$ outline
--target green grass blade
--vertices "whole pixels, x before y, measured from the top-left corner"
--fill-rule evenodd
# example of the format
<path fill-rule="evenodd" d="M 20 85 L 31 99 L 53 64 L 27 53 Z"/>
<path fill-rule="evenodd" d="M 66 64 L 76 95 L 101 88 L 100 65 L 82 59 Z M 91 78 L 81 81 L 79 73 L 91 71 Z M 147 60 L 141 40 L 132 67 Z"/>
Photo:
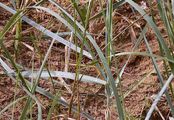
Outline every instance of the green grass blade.
<path fill-rule="evenodd" d="M 4 30 L 0 32 L 0 40 L 2 43 L 2 40 L 5 34 L 11 29 L 13 25 L 15 25 L 19 18 L 21 13 L 22 13 L 22 10 L 21 10 L 17 12 L 10 18 L 10 19 L 3 29 Z M 0 4 L 1 4 L 1 3 L 0 2 Z"/>
<path fill-rule="evenodd" d="M 59 94 L 57 93 L 54 98 L 50 109 L 49 110 L 48 115 L 46 120 L 50 120 L 51 119 L 51 115 L 54 109 L 57 104 L 57 102 L 59 98 Z"/>
<path fill-rule="evenodd" d="M 36 103 L 38 107 L 38 115 L 37 120 L 42 120 L 42 110 L 41 106 L 42 106 L 40 102 L 39 101 L 36 96 L 29 91 L 23 87 L 23 90 L 27 93 L 28 97 L 29 95 L 31 99 L 32 98 Z"/>
<path fill-rule="evenodd" d="M 174 34 L 173 29 L 170 23 L 165 9 L 165 7 L 164 3 L 165 5 L 164 1 L 159 0 L 158 3 L 158 9 L 162 20 L 163 20 L 166 27 L 167 32 L 169 37 L 170 37 L 170 41 L 171 39 L 174 45 Z"/>
<path fill-rule="evenodd" d="M 86 15 L 83 15 L 81 8 L 80 10 L 78 5 L 76 1 L 77 0 L 71 0 L 73 6 L 76 10 L 78 14 L 79 15 L 82 22 L 83 26 L 85 26 L 85 19 L 87 18 L 83 17 Z M 85 9 L 85 8 L 84 7 L 84 9 Z"/>

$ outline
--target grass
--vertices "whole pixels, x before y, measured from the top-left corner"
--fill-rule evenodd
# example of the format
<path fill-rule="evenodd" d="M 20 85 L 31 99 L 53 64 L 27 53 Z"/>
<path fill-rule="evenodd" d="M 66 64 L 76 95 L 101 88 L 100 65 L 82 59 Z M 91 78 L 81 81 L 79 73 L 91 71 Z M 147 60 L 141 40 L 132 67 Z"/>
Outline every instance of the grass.
<path fill-rule="evenodd" d="M 137 84 L 132 87 L 124 94 L 122 90 L 121 81 L 126 68 L 129 62 L 133 56 L 137 55 L 151 58 L 154 69 L 161 85 L 161 89 L 148 112 L 146 116 L 144 116 L 146 120 L 150 119 L 157 104 L 164 92 L 169 106 L 171 115 L 174 117 L 174 108 L 172 103 L 173 99 L 173 88 L 171 82 L 173 78 L 174 68 L 174 64 L 173 45 L 174 41 L 173 20 L 173 15 L 170 2 L 165 3 L 164 1 L 158 0 L 157 3 L 157 7 L 161 21 L 163 22 L 167 32 L 168 40 L 164 39 L 156 23 L 154 13 L 152 9 L 153 6 L 149 6 L 152 17 L 146 11 L 142 9 L 140 5 L 131 0 L 123 0 L 113 3 L 113 1 L 109 0 L 105 3 L 106 7 L 103 8 L 102 1 L 99 2 L 101 9 L 99 12 L 92 16 L 95 0 L 89 0 L 82 9 L 79 2 L 75 0 L 71 0 L 71 10 L 74 12 L 71 14 L 58 3 L 53 0 L 48 0 L 47 3 L 55 6 L 56 10 L 53 10 L 44 6 L 45 1 L 43 0 L 39 1 L 33 5 L 29 3 L 21 2 L 12 0 L 11 2 L 16 9 L 12 9 L 0 1 L 0 7 L 13 14 L 4 27 L 0 34 L 1 49 L 3 52 L 2 56 L 7 59 L 13 68 L 10 68 L 3 59 L 0 59 L 1 66 L 8 77 L 10 77 L 23 92 L 27 95 L 27 99 L 21 98 L 15 99 L 6 107 L 0 111 L 0 115 L 19 101 L 23 100 L 27 102 L 22 110 L 19 120 L 29 119 L 28 115 L 29 111 L 31 117 L 34 112 L 32 106 L 37 105 L 37 119 L 39 120 L 43 119 L 42 112 L 44 109 L 36 93 L 38 93 L 52 100 L 46 120 L 50 120 L 55 110 L 56 106 L 62 105 L 67 108 L 67 116 L 70 118 L 81 119 L 82 116 L 88 119 L 96 119 L 92 115 L 83 111 L 82 109 L 80 93 L 81 88 L 80 87 L 81 83 L 87 84 L 86 83 L 104 86 L 105 91 L 104 94 L 106 102 L 105 119 L 112 119 L 112 113 L 111 109 L 114 103 L 115 112 L 117 113 L 120 120 L 131 119 L 129 112 L 124 104 L 125 98 L 127 96 L 141 84 L 145 77 L 140 80 Z M 139 37 L 136 41 L 133 49 L 129 52 L 124 52 L 116 53 L 113 46 L 114 42 L 118 38 L 113 35 L 113 12 L 121 7 L 125 5 L 126 2 L 137 11 L 146 22 L 145 27 L 140 28 Z M 33 27 L 38 31 L 47 36 L 49 36 L 45 39 L 51 41 L 47 50 L 43 55 L 44 56 L 41 60 L 41 65 L 36 70 L 34 64 L 26 70 L 20 70 L 23 65 L 18 62 L 20 55 L 20 49 L 22 38 L 28 37 L 34 46 L 30 46 L 29 48 L 33 48 L 35 54 L 42 56 L 42 53 L 37 53 L 38 47 L 35 47 L 36 44 L 31 37 L 23 36 L 23 20 L 30 26 Z M 57 34 L 35 21 L 28 18 L 26 14 L 32 10 L 44 11 L 44 15 L 48 14 L 53 17 L 63 25 L 60 26 L 66 26 L 66 36 L 70 37 L 69 41 L 64 37 L 61 36 L 60 28 Z M 49 61 L 49 56 L 53 49 L 54 43 L 60 43 L 65 46 L 65 69 L 61 71 L 53 70 L 45 66 Z M 105 44 L 104 48 L 100 48 L 93 35 L 89 32 L 90 22 L 102 18 L 103 18 L 105 25 L 105 36 L 104 34 Z M 148 29 L 153 30 L 158 42 L 159 46 L 160 56 L 153 53 L 147 37 Z M 15 55 L 12 54 L 4 44 L 4 39 L 8 33 L 8 32 L 15 28 L 15 40 L 14 45 Z M 71 96 L 69 102 L 61 96 L 60 91 L 56 91 L 54 85 L 56 82 L 55 78 L 59 78 L 64 86 Z M 53 89 L 56 94 L 47 91 L 39 85 L 40 81 L 43 79 L 47 80 L 49 77 L 51 80 Z M 128 56 L 128 58 L 121 69 L 119 69 L 119 63 L 114 66 L 118 68 L 113 74 L 111 69 L 114 62 L 118 61 L 117 57 Z M 99 74 L 98 76 L 85 75 L 82 70 L 83 64 L 87 70 L 92 65 Z M 74 73 L 69 69 L 70 57 L 73 52 L 75 52 L 75 66 Z M 148 52 L 137 52 L 135 51 L 143 41 Z M 165 73 L 161 72 L 157 60 L 161 60 L 163 65 L 165 66 Z M 128 27 L 125 29 L 133 28 L 134 23 L 130 22 Z M 89 63 L 85 65 L 81 62 L 86 58 Z M 73 83 L 66 83 L 69 79 L 73 79 Z M 123 33 L 125 31 L 120 31 L 119 35 Z M 151 76 L 152 72 L 146 75 Z M 164 78 L 163 76 L 168 76 L 168 78 Z M 168 94 L 172 91 L 172 95 Z M 77 104 L 73 104 L 75 100 Z M 14 119 L 13 114 L 11 119 Z M 150 5 L 154 5 L 151 2 Z M 55 11 L 59 10 L 59 12 Z"/>

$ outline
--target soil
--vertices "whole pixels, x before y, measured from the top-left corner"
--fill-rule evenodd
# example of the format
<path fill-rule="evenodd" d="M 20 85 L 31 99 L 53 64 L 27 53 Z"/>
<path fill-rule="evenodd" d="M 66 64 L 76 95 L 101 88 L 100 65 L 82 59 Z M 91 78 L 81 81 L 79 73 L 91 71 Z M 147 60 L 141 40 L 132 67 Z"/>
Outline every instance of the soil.
<path fill-rule="evenodd" d="M 153 97 L 159 92 L 160 84 L 151 61 L 150 57 L 138 56 L 132 56 L 132 57 L 127 66 L 121 79 L 121 89 L 124 99 L 125 110 L 129 119 L 144 119 L 145 116 L 154 98 Z M 134 21 L 142 17 L 137 12 L 133 13 L 129 5 L 127 4 L 114 11 L 113 22 L 113 37 L 118 37 L 112 44 L 115 52 L 122 52 L 131 51 L 134 45 L 134 41 L 130 38 L 134 37 L 138 38 L 140 30 L 136 25 L 136 24 L 142 27 L 146 24 L 142 18 L 135 23 L 132 28 L 125 29 L 131 24 L 122 17 L 126 17 L 129 21 Z M 79 90 L 81 109 L 93 116 L 97 120 L 101 120 L 105 119 L 105 113 L 107 109 L 105 92 L 100 85 L 79 82 Z M 36 41 L 36 47 L 39 52 L 35 54 L 24 45 L 20 45 L 20 50 L 18 54 L 17 62 L 24 67 L 25 70 L 32 68 L 32 59 L 34 56 L 34 68 L 39 69 L 43 58 L 50 44 L 50 39 L 41 39 L 41 33 L 24 23 L 22 36 L 27 36 L 32 35 Z M 9 78 L 6 76 L 1 67 L 0 98 L 0 111 L 15 99 L 19 98 L 27 94 Z M 55 43 L 47 62 L 46 66 L 51 70 L 64 70 L 64 56 L 65 58 L 64 46 L 59 43 Z M 48 27 L 51 31 L 55 31 L 60 28 L 61 31 L 67 31 L 67 28 L 62 25 L 51 16 L 40 11 L 31 10 L 27 15 L 28 16 L 42 25 L 46 27 L 50 23 L 52 24 Z M 105 45 L 103 44 L 105 40 L 104 35 L 104 24 L 103 17 L 90 22 L 89 31 L 93 36 L 100 47 L 104 48 Z M 39 86 L 55 94 L 55 91 L 59 91 L 62 96 L 70 103 L 70 94 L 62 85 L 55 84 L 54 88 L 50 81 L 40 80 Z M 13 111 L 11 108 L 4 112 L 0 119 L 5 120 L 12 119 L 12 115 L 14 114 L 14 120 L 18 119 L 26 102 L 26 98 L 16 104 Z M 154 54 L 159 54 L 159 48 L 157 39 L 151 29 L 149 28 L 147 35 L 148 41 L 152 49 Z M 5 37 L 4 43 L 12 55 L 14 55 L 14 45 L 13 47 L 15 31 L 11 30 Z M 121 56 L 113 59 L 112 66 L 113 75 L 117 70 L 117 65 L 119 70 L 123 67 L 127 60 L 128 56 Z M 59 105 L 53 115 L 51 119 L 67 119 L 68 108 Z M 170 112 L 166 102 L 165 96 L 162 97 L 157 107 L 162 114 L 167 120 L 170 115 Z M 52 101 L 41 95 L 37 94 L 38 99 L 40 100 L 43 106 L 43 119 L 46 119 L 50 106 L 49 106 Z M 3 28 L 12 15 L 0 7 L 0 30 L 3 30 Z M 94 67 L 90 68 L 83 68 L 81 72 L 87 75 L 96 76 L 98 73 Z M 72 52 L 70 60 L 71 65 L 68 71 L 75 72 L 76 56 Z M 63 6 L 72 14 L 72 12 L 69 1 L 65 0 L 55 0 Z M 165 37 L 166 35 L 165 30 L 162 23 L 159 19 L 158 15 L 155 16 L 156 23 Z M 111 113 L 111 119 L 113 120 L 118 118 L 114 105 L 114 99 L 113 104 L 109 109 Z M 148 51 L 147 50 L 143 39 L 141 43 L 135 51 L 144 52 Z M 156 109 L 151 119 L 156 120 L 160 120 L 161 118 L 158 111 Z M 34 46 L 32 42 L 26 38 L 21 41 L 31 46 Z M 35 104 L 34 111 L 35 111 L 32 115 L 33 119 L 37 119 L 37 109 Z M 86 64 L 90 62 L 90 60 L 84 57 L 81 63 Z M 158 64 L 161 71 L 163 71 L 162 61 L 157 61 Z M 79 97 L 75 95 L 74 104 L 76 106 Z M 99 6 L 96 5 L 93 14 L 99 11 Z M 0 0 L 3 3 L 9 6 L 11 5 L 5 0 Z M 54 9 L 56 11 L 55 7 L 49 4 L 45 4 L 50 8 Z M 77 115 L 72 114 L 71 117 L 77 120 Z M 73 82 L 68 83 L 72 90 Z M 124 30 L 124 32 L 118 36 L 117 35 Z M 1 56 L 3 56 L 3 51 L 1 51 Z M 56 77 L 55 80 L 60 81 Z M 10 65 L 7 60 L 5 61 Z M 28 116 L 32 116 L 29 113 Z M 85 119 L 82 116 L 81 119 Z"/>

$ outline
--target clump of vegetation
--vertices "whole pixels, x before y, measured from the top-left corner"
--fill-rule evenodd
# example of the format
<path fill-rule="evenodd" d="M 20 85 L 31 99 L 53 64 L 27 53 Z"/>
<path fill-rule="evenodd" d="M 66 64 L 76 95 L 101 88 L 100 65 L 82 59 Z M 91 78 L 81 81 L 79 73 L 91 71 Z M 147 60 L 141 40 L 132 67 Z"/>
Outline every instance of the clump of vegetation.
<path fill-rule="evenodd" d="M 10 86 L 14 92 L 12 96 L 13 100 L 7 101 L 8 104 L 0 111 L 0 117 L 5 118 L 3 113 L 8 112 L 10 119 L 47 119 L 47 120 L 64 118 L 65 119 L 118 119 L 122 120 L 127 119 L 142 119 L 149 120 L 150 118 L 157 119 L 168 119 L 174 117 L 173 97 L 174 97 L 172 81 L 174 70 L 174 57 L 173 53 L 174 35 L 173 6 L 172 1 L 164 1 L 160 0 L 156 1 L 111 0 L 92 0 L 82 1 L 74 0 L 68 1 L 42 0 L 38 1 L 10 0 L 10 2 L 0 2 L 0 8 L 4 11 L 13 14 L 10 18 L 4 16 L 7 20 L 0 32 L 0 41 L 1 51 L 0 62 L 2 73 L 2 78 L 6 81 L 9 77 L 14 84 Z M 138 96 L 141 86 L 146 86 L 144 81 L 148 79 L 149 83 L 153 82 L 151 78 L 155 76 L 158 78 L 154 85 L 159 88 L 154 88 L 157 92 L 146 94 L 143 99 L 139 98 L 145 105 L 137 110 L 142 112 L 138 115 L 132 113 L 128 106 L 134 106 L 133 101 L 126 99 L 134 93 Z M 163 106 L 168 112 L 160 110 L 157 105 L 164 94 L 167 106 Z M 138 70 L 137 74 L 139 80 L 135 79 L 135 82 L 129 81 L 134 75 L 130 72 Z M 141 67 L 147 67 L 145 63 L 141 65 L 141 62 L 146 62 L 148 58 L 150 72 L 145 69 L 141 70 Z M 97 108 L 104 112 L 101 114 L 96 114 Z M 125 73 L 126 75 L 128 70 L 131 76 L 125 78 Z M 149 94 L 153 97 L 149 103 Z M 154 46 L 157 52 L 153 53 Z M 150 39 L 156 44 L 152 45 Z M 138 64 L 140 68 L 133 67 Z M 132 68 L 131 71 L 126 69 Z M 154 34 L 156 36 L 151 38 Z M 20 101 L 21 106 L 18 105 Z"/>

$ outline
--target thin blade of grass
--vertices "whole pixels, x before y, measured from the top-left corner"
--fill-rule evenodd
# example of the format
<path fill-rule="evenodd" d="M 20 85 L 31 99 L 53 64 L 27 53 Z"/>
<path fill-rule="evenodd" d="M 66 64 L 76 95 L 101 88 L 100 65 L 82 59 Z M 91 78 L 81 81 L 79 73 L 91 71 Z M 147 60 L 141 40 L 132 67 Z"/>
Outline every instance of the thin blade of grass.
<path fill-rule="evenodd" d="M 50 76 L 51 74 L 51 77 L 60 77 L 68 79 L 75 80 L 75 73 L 66 72 L 60 71 L 50 71 L 50 75 L 49 75 L 48 71 L 42 71 L 41 75 L 39 76 L 42 78 L 49 78 Z M 79 80 L 83 82 L 95 83 L 103 85 L 107 84 L 105 83 L 107 82 L 98 78 L 93 77 L 85 75 L 79 74 L 79 76 L 78 80 Z M 34 72 L 30 71 L 24 71 L 20 73 L 23 75 L 21 76 L 32 78 L 36 78 L 38 73 L 40 72 L 36 71 L 32 71 Z M 81 77 L 81 80 L 80 79 Z"/>
<path fill-rule="evenodd" d="M 67 72 L 68 72 L 69 64 L 70 57 L 71 51 L 70 46 L 71 44 L 69 46 L 65 46 L 65 66 L 64 71 Z M 71 34 L 69 42 L 71 43 L 72 42 L 73 38 L 73 32 L 71 32 Z"/>
<path fill-rule="evenodd" d="M 71 0 L 73 6 L 76 10 L 78 14 L 79 15 L 82 22 L 83 26 L 85 26 L 85 17 L 84 19 L 83 14 L 81 10 L 80 10 L 76 0 Z"/>
<path fill-rule="evenodd" d="M 105 54 L 107 57 L 106 61 L 107 60 L 108 67 L 112 66 L 111 65 L 111 61 L 112 57 L 108 57 L 111 56 L 112 52 L 111 54 L 112 48 L 111 44 L 112 38 L 112 17 L 113 7 L 112 0 L 108 0 L 107 3 L 107 7 L 105 19 L 106 29 L 105 42 L 106 46 L 108 43 L 108 45 L 105 50 Z M 109 108 L 110 108 L 111 100 L 111 92 L 110 88 L 111 84 L 110 86 L 111 83 L 108 81 L 110 81 L 107 75 L 108 82 L 107 80 L 106 90 L 105 88 L 106 92 L 107 100 L 107 107 L 108 109 L 106 111 L 106 116 L 105 114 L 106 119 L 110 119 L 111 115 Z M 122 110 L 119 110 L 118 111 L 119 118 L 122 120 L 124 119 L 124 112 L 122 111 L 123 108 L 120 109 Z M 117 105 L 118 107 L 118 103 L 117 101 Z M 122 108 L 122 104 L 120 105 Z"/>
<path fill-rule="evenodd" d="M 50 120 L 51 119 L 51 115 L 54 109 L 57 104 L 57 102 L 59 98 L 59 94 L 57 92 L 52 102 L 51 108 L 49 110 L 48 115 L 46 120 Z"/>
<path fill-rule="evenodd" d="M 120 52 L 122 53 L 113 54 L 112 57 L 120 56 L 129 55 L 135 55 L 149 57 L 154 57 L 155 59 L 168 61 L 169 62 L 174 63 L 174 60 L 171 60 L 165 57 L 154 54 L 149 53 L 145 52 Z"/>
<path fill-rule="evenodd" d="M 170 39 L 173 43 L 174 45 L 174 32 L 172 26 L 169 21 L 165 8 L 165 7 L 164 3 L 165 5 L 164 1 L 159 0 L 158 3 L 158 8 L 161 18 L 163 21 L 166 27 L 167 32 L 169 37 L 170 37 Z"/>

